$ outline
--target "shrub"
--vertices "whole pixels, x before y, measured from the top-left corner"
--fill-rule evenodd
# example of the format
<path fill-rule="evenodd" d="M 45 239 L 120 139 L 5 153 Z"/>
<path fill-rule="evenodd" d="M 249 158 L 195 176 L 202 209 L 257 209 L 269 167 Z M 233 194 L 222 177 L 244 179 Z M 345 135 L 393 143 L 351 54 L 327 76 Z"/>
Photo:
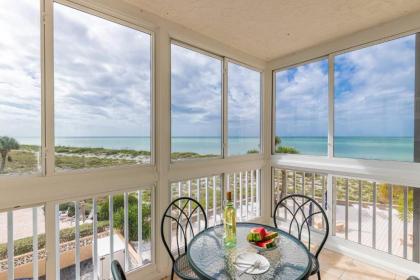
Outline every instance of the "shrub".
<path fill-rule="evenodd" d="M 128 198 L 129 230 L 129 234 L 130 240 L 135 241 L 137 240 L 137 225 L 138 225 L 137 221 L 138 201 L 136 195 L 129 195 Z M 123 232 L 124 226 L 124 196 L 121 194 L 113 197 L 113 208 L 114 212 L 113 219 L 114 226 L 121 232 Z M 142 203 L 142 235 L 144 240 L 148 240 L 150 238 L 151 230 L 150 218 L 151 212 L 151 207 L 150 203 Z M 109 201 L 107 200 L 100 206 L 98 216 L 98 220 L 109 220 Z M 150 196 L 147 192 L 142 194 L 145 196 Z M 151 199 L 146 197 L 146 201 L 147 200 Z"/>
<path fill-rule="evenodd" d="M 280 146 L 276 148 L 276 153 L 294 154 L 299 154 L 299 151 L 296 149 L 292 147 L 282 146 Z"/>
<path fill-rule="evenodd" d="M 20 239 L 14 241 L 14 255 L 17 256 L 25 254 L 33 251 L 32 237 L 28 237 Z M 68 242 L 74 240 L 75 236 L 75 228 L 68 228 L 60 230 L 60 243 Z M 80 238 L 86 237 L 93 234 L 93 224 L 84 224 L 80 226 Z M 7 243 L 2 243 L 4 244 L 0 244 L 0 260 L 7 259 Z M 97 229 L 98 233 L 103 232 L 106 230 L 109 224 L 108 221 L 102 221 L 97 223 Z M 38 234 L 38 249 L 45 248 L 46 243 L 45 234 Z"/>

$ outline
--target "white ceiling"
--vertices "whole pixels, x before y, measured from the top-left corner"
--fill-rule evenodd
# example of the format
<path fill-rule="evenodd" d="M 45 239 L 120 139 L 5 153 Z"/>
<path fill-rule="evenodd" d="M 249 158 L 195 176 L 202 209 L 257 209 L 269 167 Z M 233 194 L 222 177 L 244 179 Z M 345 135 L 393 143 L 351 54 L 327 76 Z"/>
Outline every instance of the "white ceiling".
<path fill-rule="evenodd" d="M 325 42 L 358 31 L 383 23 L 420 10 L 420 0 L 123 0 L 141 8 L 142 9 L 222 42 L 227 45 L 263 59 L 269 60 Z"/>

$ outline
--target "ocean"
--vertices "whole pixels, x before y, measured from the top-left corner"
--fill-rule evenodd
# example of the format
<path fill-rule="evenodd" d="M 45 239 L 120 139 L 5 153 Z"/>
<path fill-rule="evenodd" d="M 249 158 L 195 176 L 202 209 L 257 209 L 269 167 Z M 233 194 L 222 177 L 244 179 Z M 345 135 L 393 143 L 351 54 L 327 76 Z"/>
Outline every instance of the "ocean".
<path fill-rule="evenodd" d="M 335 157 L 386 160 L 406 161 L 409 162 L 413 161 L 414 146 L 414 142 L 413 138 L 407 137 L 335 137 Z M 63 146 L 86 147 L 101 147 L 111 149 L 115 149 L 150 150 L 150 138 L 146 137 L 57 137 L 55 141 L 57 145 Z M 174 137 L 171 142 L 172 152 L 193 152 L 203 154 L 220 154 L 221 148 L 220 138 L 216 137 Z M 327 155 L 327 137 L 281 137 L 281 145 L 293 147 L 298 150 L 300 154 L 324 156 Z M 246 153 L 247 151 L 260 148 L 260 139 L 249 137 L 245 138 L 237 137 L 233 137 L 229 139 L 228 151 L 230 155 L 237 155 Z M 20 144 L 39 145 L 39 138 L 29 137 L 16 137 Z"/>

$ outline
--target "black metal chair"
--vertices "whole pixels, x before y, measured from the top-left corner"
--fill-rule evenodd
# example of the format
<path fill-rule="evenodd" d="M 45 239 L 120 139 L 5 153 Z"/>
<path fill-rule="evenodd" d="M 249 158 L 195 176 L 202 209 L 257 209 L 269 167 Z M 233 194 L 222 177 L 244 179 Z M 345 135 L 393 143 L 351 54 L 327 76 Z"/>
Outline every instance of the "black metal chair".
<path fill-rule="evenodd" d="M 189 239 L 195 236 L 198 231 L 194 233 L 194 219 L 198 212 L 200 217 L 204 217 L 204 229 L 207 229 L 207 219 L 205 211 L 198 201 L 189 197 L 180 197 L 171 202 L 165 211 L 161 221 L 161 237 L 165 247 L 169 254 L 173 263 L 172 268 L 171 279 L 173 279 L 175 274 L 182 279 L 194 280 L 199 278 L 194 272 L 190 266 L 186 254 L 187 252 Z M 169 220 L 171 232 L 176 232 L 176 250 L 171 250 L 172 241 L 168 243 L 165 238 L 164 229 L 165 220 Z M 172 227 L 175 222 L 176 228 Z"/>
<path fill-rule="evenodd" d="M 289 222 L 289 234 L 293 235 L 301 241 L 304 237 L 307 238 L 306 245 L 311 255 L 312 261 L 312 269 L 310 275 L 317 274 L 319 280 L 321 279 L 320 272 L 320 267 L 318 257 L 328 237 L 329 231 L 329 224 L 327 216 L 324 210 L 320 204 L 312 198 L 304 195 L 297 194 L 293 194 L 283 197 L 276 206 L 273 217 L 274 225 L 279 229 L 278 220 L 281 215 L 278 211 L 284 210 L 285 216 L 291 214 L 291 219 L 290 221 L 286 219 L 283 221 Z M 323 237 L 318 247 L 311 243 L 311 231 L 317 231 L 323 233 Z M 322 223 L 324 230 L 321 231 L 316 229 L 313 225 L 313 221 L 319 216 L 323 219 Z M 292 232 L 293 227 L 297 232 Z M 301 234 L 305 232 L 308 234 Z"/>
<path fill-rule="evenodd" d="M 117 260 L 113 260 L 111 264 L 111 269 L 114 280 L 126 280 L 126 277 L 124 271 L 121 266 L 119 262 Z"/>

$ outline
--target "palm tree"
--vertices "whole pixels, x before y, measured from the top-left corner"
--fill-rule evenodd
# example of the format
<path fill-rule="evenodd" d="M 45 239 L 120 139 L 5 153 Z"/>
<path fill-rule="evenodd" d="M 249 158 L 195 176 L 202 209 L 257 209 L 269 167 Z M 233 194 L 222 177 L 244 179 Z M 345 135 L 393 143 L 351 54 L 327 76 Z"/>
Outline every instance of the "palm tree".
<path fill-rule="evenodd" d="M 11 137 L 3 136 L 4 137 L 0 137 L 0 150 L 1 158 L 0 173 L 4 171 L 6 163 L 6 159 L 9 159 L 7 160 L 11 161 L 11 157 L 9 156 L 8 158 L 8 153 L 12 150 L 20 149 L 19 148 L 19 144 L 15 139 Z"/>

